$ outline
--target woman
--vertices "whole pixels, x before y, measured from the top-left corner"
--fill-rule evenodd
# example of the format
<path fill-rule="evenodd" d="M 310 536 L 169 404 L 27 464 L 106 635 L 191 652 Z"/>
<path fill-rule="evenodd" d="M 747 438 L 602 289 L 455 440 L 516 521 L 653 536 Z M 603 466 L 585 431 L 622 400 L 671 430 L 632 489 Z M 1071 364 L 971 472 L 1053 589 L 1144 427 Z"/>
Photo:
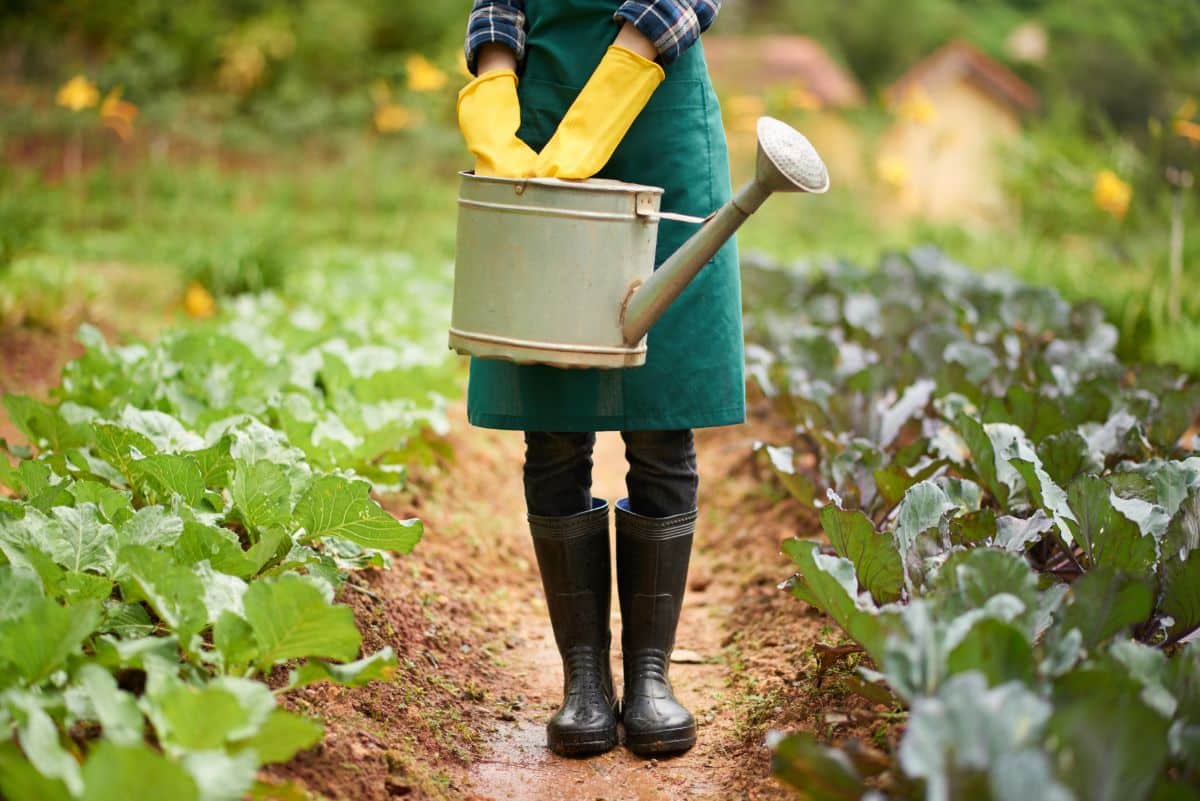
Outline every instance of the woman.
<path fill-rule="evenodd" d="M 564 701 L 547 726 L 549 748 L 565 756 L 599 753 L 617 745 L 618 712 L 628 748 L 640 755 L 684 752 L 696 742 L 696 720 L 673 696 L 668 674 L 697 516 L 698 481 L 692 428 L 742 423 L 745 409 L 739 277 L 735 244 L 729 242 L 650 331 L 647 365 L 625 370 L 572 370 L 472 358 L 467 413 L 474 426 L 525 431 L 524 484 L 529 523 L 564 674 Z M 467 64 L 477 78 L 459 93 L 459 123 L 481 174 L 515 177 L 609 178 L 664 187 L 663 209 L 704 217 L 730 196 L 728 160 L 719 109 L 697 39 L 718 13 L 719 0 L 475 0 L 467 37 Z M 622 617 L 623 693 L 618 704 L 609 663 L 611 575 L 607 501 L 591 496 L 592 450 L 597 430 L 621 430 L 629 464 L 628 497 L 615 503 L 618 595 Z M 687 225 L 665 220 L 659 226 L 658 265 L 692 233 Z"/>

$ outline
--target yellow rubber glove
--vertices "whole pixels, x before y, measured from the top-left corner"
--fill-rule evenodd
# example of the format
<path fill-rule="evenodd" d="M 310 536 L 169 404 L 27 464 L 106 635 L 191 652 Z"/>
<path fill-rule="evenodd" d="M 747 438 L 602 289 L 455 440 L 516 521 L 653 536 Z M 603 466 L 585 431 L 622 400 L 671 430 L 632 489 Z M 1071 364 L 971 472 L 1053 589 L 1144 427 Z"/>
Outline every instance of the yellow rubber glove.
<path fill-rule="evenodd" d="M 532 177 L 536 153 L 516 136 L 520 124 L 520 109 L 516 90 L 517 76 L 513 70 L 494 70 L 474 79 L 459 92 L 457 106 L 459 127 L 471 152 L 476 156 L 475 173 L 479 175 L 505 177 Z"/>
<path fill-rule="evenodd" d="M 570 179 L 586 179 L 600 171 L 608 161 L 655 90 L 665 77 L 662 67 L 655 62 L 618 45 L 612 45 L 567 112 L 554 135 L 539 155 L 535 167 L 536 176 Z"/>

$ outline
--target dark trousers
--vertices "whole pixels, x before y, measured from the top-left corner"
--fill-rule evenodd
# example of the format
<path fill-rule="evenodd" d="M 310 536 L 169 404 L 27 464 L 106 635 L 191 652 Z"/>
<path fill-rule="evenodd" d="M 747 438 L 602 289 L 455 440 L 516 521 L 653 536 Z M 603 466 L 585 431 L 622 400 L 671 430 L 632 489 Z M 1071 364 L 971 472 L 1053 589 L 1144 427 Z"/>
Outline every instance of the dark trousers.
<path fill-rule="evenodd" d="M 630 508 L 635 513 L 650 517 L 665 517 L 695 510 L 697 503 L 698 477 L 693 432 L 689 429 L 669 431 L 644 431 L 622 432 L 629 468 L 626 479 Z M 543 516 L 564 516 L 592 509 L 592 456 L 595 440 L 595 433 L 525 432 L 526 456 L 524 471 L 524 484 L 528 512 Z"/>

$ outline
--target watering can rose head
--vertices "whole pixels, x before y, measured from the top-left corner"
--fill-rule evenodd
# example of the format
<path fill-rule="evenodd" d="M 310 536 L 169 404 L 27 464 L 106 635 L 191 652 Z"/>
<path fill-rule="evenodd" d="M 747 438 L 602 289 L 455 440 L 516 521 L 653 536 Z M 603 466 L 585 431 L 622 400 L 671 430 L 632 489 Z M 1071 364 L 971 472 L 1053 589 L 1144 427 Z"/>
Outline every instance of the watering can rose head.
<path fill-rule="evenodd" d="M 464 174 L 460 197 L 454 304 L 449 344 L 454 350 L 474 356 L 565 367 L 632 367 L 645 363 L 645 333 L 745 221 L 774 192 L 825 193 L 829 187 L 829 172 L 806 137 L 779 120 L 764 116 L 757 124 L 758 148 L 755 176 L 724 206 L 702 221 L 659 211 L 662 189 L 604 180 L 506 179 Z M 702 223 L 701 228 L 658 268 L 654 269 L 658 221 L 663 217 Z"/>

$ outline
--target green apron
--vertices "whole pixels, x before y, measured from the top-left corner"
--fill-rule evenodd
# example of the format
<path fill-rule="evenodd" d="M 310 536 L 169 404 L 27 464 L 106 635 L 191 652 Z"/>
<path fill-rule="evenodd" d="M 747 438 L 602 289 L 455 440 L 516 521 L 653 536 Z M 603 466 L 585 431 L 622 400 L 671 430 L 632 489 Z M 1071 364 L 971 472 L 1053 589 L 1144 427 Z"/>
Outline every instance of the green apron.
<path fill-rule="evenodd" d="M 528 431 L 671 430 L 743 423 L 745 416 L 744 358 L 737 249 L 731 239 L 648 333 L 648 359 L 643 367 L 618 369 L 568 369 L 471 358 L 468 394 L 468 420 L 478 427 Z M 710 82 L 699 42 L 666 68 L 666 76 L 599 177 L 664 187 L 663 210 L 704 217 L 728 200 L 731 194 L 727 151 L 719 106 Z M 616 0 L 527 0 L 528 31 L 526 58 L 518 89 L 522 110 L 521 138 L 537 151 L 543 147 L 616 36 Z M 696 230 L 696 226 L 664 219 L 659 225 L 656 267 Z"/>

